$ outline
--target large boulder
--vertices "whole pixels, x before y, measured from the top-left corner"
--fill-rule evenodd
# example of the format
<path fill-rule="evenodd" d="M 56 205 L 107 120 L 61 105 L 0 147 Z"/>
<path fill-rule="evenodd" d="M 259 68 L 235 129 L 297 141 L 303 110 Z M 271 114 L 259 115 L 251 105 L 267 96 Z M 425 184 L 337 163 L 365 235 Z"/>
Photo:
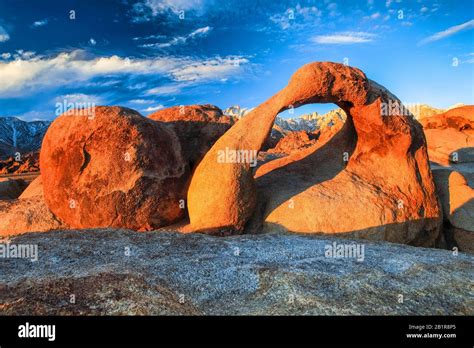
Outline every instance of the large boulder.
<path fill-rule="evenodd" d="M 473 315 L 472 276 L 474 265 L 474 255 L 462 253 L 455 254 L 446 250 L 419 248 L 397 244 L 331 238 L 273 233 L 220 238 L 198 234 L 185 235 L 171 232 L 153 233 L 138 233 L 121 229 L 95 229 L 83 231 L 58 231 L 14 237 L 9 241 L 13 244 L 38 245 L 39 262 L 32 262 L 28 259 L 12 259 L 0 262 L 0 315 L 414 315 Z M 337 254 L 327 252 L 340 248 L 359 252 Z M 77 301 L 72 304 L 67 301 L 69 294 L 75 294 Z"/>
<path fill-rule="evenodd" d="M 439 233 L 442 220 L 441 212 L 428 162 L 425 140 L 421 126 L 410 114 L 405 115 L 400 101 L 383 87 L 370 80 L 358 69 L 334 63 L 311 63 L 299 69 L 292 77 L 287 87 L 256 108 L 237 123 L 215 143 L 196 169 L 188 193 L 188 205 L 191 227 L 196 230 L 209 229 L 241 231 L 254 213 L 253 219 L 264 221 L 266 225 L 275 225 L 289 231 L 308 233 L 353 234 L 359 237 L 378 239 L 417 245 L 433 245 Z M 318 102 L 336 104 L 346 112 L 347 120 L 335 139 L 331 138 L 324 146 L 318 141 L 317 145 L 263 165 L 258 169 L 256 185 L 250 161 L 228 161 L 221 163 L 218 158 L 223 152 L 231 150 L 248 153 L 260 150 L 270 131 L 277 114 L 287 108 Z M 397 111 L 390 107 L 397 103 L 399 107 Z M 259 199 L 257 206 L 257 186 Z"/>
<path fill-rule="evenodd" d="M 141 230 L 147 230 L 172 223 L 182 218 L 184 214 L 184 203 L 189 173 L 189 169 L 182 152 L 180 143 L 173 131 L 156 122 L 142 116 L 134 110 L 120 107 L 96 107 L 89 110 L 75 110 L 58 117 L 51 125 L 44 138 L 40 158 L 41 175 L 46 203 L 54 214 L 72 227 L 78 228 L 115 226 Z"/>
<path fill-rule="evenodd" d="M 235 123 L 235 119 L 230 116 L 223 115 L 222 110 L 213 105 L 190 105 L 188 106 L 177 106 L 160 110 L 148 116 L 151 119 L 162 122 L 175 131 L 179 138 L 186 158 L 192 168 L 200 161 L 205 154 L 220 137 Z"/>

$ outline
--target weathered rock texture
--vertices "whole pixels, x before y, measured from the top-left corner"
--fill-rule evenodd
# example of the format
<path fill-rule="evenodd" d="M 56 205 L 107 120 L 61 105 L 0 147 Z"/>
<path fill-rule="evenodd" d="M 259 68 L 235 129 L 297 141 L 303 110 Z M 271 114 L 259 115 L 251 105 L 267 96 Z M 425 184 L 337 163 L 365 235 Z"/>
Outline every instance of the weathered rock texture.
<path fill-rule="evenodd" d="M 201 315 L 474 315 L 474 290 L 472 284 L 474 261 L 474 255 L 439 250 L 365 241 L 363 262 L 353 258 L 337 258 L 325 257 L 327 247 L 334 242 L 352 244 L 361 242 L 341 239 L 271 233 L 263 235 L 239 236 L 220 238 L 197 234 L 185 235 L 171 232 L 157 233 L 138 233 L 131 231 L 107 229 L 56 232 L 24 235 L 8 240 L 12 244 L 38 244 L 38 261 L 32 262 L 26 259 L 4 259 L 0 263 L 0 315 L 7 315 Z M 76 300 L 74 305 L 68 301 L 73 293 Z M 399 295 L 403 295 L 403 303 L 399 303 Z"/>
<path fill-rule="evenodd" d="M 205 154 L 220 137 L 235 123 L 235 119 L 229 116 L 223 115 L 222 110 L 213 105 L 192 105 L 188 106 L 177 106 L 160 110 L 148 116 L 150 118 L 154 120 L 163 122 L 175 131 L 179 138 L 186 158 L 192 168 L 202 159 Z"/>
<path fill-rule="evenodd" d="M 437 115 L 424 118 L 420 121 L 423 126 L 428 145 L 429 157 L 431 161 L 444 165 L 448 165 L 452 163 L 472 163 L 474 166 L 474 106 L 465 106 L 452 109 Z"/>
<path fill-rule="evenodd" d="M 43 185 L 41 175 L 40 175 L 29 184 L 19 197 L 21 199 L 29 198 L 39 196 L 43 196 Z"/>
<path fill-rule="evenodd" d="M 298 70 L 285 88 L 255 109 L 238 122 L 216 142 L 198 166 L 192 179 L 188 193 L 188 204 L 191 226 L 197 230 L 212 228 L 242 230 L 255 210 L 261 215 L 253 218 L 291 231 L 311 233 L 356 233 L 358 237 L 372 238 L 417 245 L 432 245 L 438 236 L 442 217 L 428 161 L 425 139 L 420 124 L 410 116 L 392 115 L 382 116 L 383 105 L 400 101 L 388 91 L 368 78 L 360 70 L 335 63 L 311 63 Z M 348 117 L 337 138 L 331 138 L 324 147 L 319 141 L 315 146 L 262 166 L 256 174 L 260 200 L 257 206 L 257 189 L 249 163 L 218 163 L 219 152 L 229 149 L 251 151 L 259 151 L 267 137 L 277 114 L 288 107 L 320 102 L 334 103 L 343 109 Z"/>
<path fill-rule="evenodd" d="M 59 220 L 50 210 L 45 203 L 43 196 L 38 195 L 27 198 L 4 201 L 0 200 L 0 236 L 8 236 L 30 232 L 41 232 L 55 230 L 61 228 L 67 228 L 68 225 Z"/>
<path fill-rule="evenodd" d="M 448 240 L 452 238 L 459 250 L 474 253 L 474 189 L 470 187 L 465 177 L 460 173 L 449 168 L 437 169 L 433 171 L 439 197 L 442 204 L 445 223 L 444 232 Z"/>
<path fill-rule="evenodd" d="M 179 140 L 173 131 L 158 123 L 144 117 L 130 109 L 118 107 L 97 107 L 92 110 L 79 110 L 59 116 L 51 125 L 44 138 L 40 158 L 41 173 L 44 195 L 47 205 L 56 216 L 72 227 L 80 228 L 95 227 L 124 227 L 139 230 L 147 230 L 169 224 L 182 218 L 184 214 L 183 203 L 189 177 L 189 169 L 182 152 Z"/>
<path fill-rule="evenodd" d="M 474 105 L 451 108 L 446 111 L 421 119 L 428 145 L 428 152 L 439 196 L 443 207 L 444 225 L 444 235 L 449 247 L 457 246 L 461 251 L 474 252 L 474 115 Z"/>

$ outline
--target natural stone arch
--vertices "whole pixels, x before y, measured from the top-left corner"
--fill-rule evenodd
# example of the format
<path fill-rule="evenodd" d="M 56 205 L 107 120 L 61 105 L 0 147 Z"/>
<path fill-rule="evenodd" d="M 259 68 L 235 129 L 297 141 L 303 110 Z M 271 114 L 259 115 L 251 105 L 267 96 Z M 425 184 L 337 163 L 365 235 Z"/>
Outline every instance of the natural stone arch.
<path fill-rule="evenodd" d="M 288 85 L 241 120 L 217 141 L 198 166 L 193 176 L 188 193 L 188 205 L 191 225 L 192 229 L 227 229 L 242 230 L 256 208 L 257 202 L 256 189 L 252 171 L 248 163 L 218 163 L 217 158 L 219 152 L 228 149 L 236 150 L 259 151 L 268 136 L 276 116 L 290 106 L 297 107 L 304 104 L 329 102 L 336 104 L 344 110 L 348 116 L 347 128 L 353 125 L 351 133 L 355 139 L 356 143 L 346 167 L 357 173 L 357 168 L 372 161 L 382 159 L 384 163 L 388 161 L 399 161 L 406 178 L 401 181 L 410 180 L 397 192 L 396 188 L 400 181 L 400 176 L 391 168 L 382 168 L 380 175 L 389 192 L 404 198 L 409 197 L 410 193 L 416 193 L 416 202 L 406 202 L 410 209 L 407 215 L 415 219 L 429 217 L 436 220 L 428 227 L 421 224 L 416 230 L 428 228 L 431 232 L 437 230 L 439 223 L 439 206 L 434 191 L 434 186 L 428 163 L 425 140 L 421 127 L 412 117 L 398 114 L 387 116 L 382 115 L 383 106 L 395 103 L 401 104 L 397 98 L 384 88 L 367 78 L 363 72 L 358 69 L 335 63 L 309 63 L 299 69 L 291 78 Z M 365 181 L 364 174 L 362 170 L 360 179 Z M 318 170 L 316 161 L 313 166 L 314 170 Z"/>

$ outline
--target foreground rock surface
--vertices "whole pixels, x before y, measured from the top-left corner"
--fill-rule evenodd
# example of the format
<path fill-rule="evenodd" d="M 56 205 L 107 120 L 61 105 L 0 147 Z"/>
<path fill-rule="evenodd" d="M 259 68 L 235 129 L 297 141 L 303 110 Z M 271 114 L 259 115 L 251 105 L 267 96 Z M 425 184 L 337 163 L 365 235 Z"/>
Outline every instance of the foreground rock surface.
<path fill-rule="evenodd" d="M 74 314 L 113 315 L 133 314 L 146 315 L 164 314 L 169 315 L 295 315 L 409 315 L 457 315 L 474 314 L 474 289 L 472 283 L 474 264 L 474 256 L 462 253 L 453 256 L 453 252 L 374 242 L 364 242 L 364 260 L 360 262 L 353 258 L 325 258 L 325 248 L 333 243 L 361 243 L 341 239 L 272 233 L 264 235 L 240 236 L 221 238 L 197 234 L 185 235 L 172 232 L 154 233 L 139 233 L 123 230 L 96 230 L 68 231 L 22 235 L 8 241 L 17 244 L 37 244 L 39 250 L 37 262 L 24 259 L 0 259 L 0 314 L 5 315 L 70 315 Z M 75 294 L 76 304 L 71 304 L 69 300 L 71 294 Z M 404 303 L 398 303 L 399 295 L 403 295 Z"/>

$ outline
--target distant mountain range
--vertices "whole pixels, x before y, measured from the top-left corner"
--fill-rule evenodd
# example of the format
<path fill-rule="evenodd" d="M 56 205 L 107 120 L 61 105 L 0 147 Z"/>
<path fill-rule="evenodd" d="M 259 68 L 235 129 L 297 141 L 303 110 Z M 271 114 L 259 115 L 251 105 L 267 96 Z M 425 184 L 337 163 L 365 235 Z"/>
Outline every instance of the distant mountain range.
<path fill-rule="evenodd" d="M 0 117 L 0 158 L 4 158 L 13 155 L 17 152 L 24 153 L 34 151 L 40 148 L 43 137 L 51 122 L 47 121 L 37 121 L 27 122 L 15 117 Z"/>
<path fill-rule="evenodd" d="M 15 117 L 0 117 L 0 159 L 13 155 L 17 152 L 23 153 L 39 150 L 41 146 L 42 139 L 51 122 L 49 121 L 35 121 L 27 122 Z M 334 109 L 325 114 L 320 114 L 316 112 L 306 114 L 293 118 L 286 118 L 277 117 L 275 123 L 274 129 L 281 133 L 286 133 L 294 131 L 302 131 L 313 132 L 326 126 L 331 126 L 337 117 L 341 120 L 345 120 L 346 116 L 342 109 Z M 464 105 L 465 104 L 457 104 L 445 109 L 437 109 L 425 104 L 419 104 L 407 107 L 417 119 L 432 116 L 446 111 L 450 109 Z M 240 119 L 254 109 L 252 108 L 241 108 L 238 104 L 223 110 L 223 113 Z"/>
<path fill-rule="evenodd" d="M 325 114 L 320 114 L 316 112 L 301 115 L 294 118 L 286 118 L 276 117 L 275 126 L 278 126 L 280 131 L 282 130 L 287 132 L 296 131 L 302 131 L 313 132 L 327 125 L 331 126 L 334 121 L 334 116 L 344 121 L 346 117 L 345 112 L 339 108 L 330 111 Z M 433 116 L 464 105 L 462 102 L 445 109 L 438 109 L 426 104 L 408 104 L 407 109 L 413 114 L 416 119 L 421 119 L 427 117 Z M 235 105 L 223 110 L 223 113 L 240 119 L 254 109 L 252 108 L 242 108 L 237 105 Z"/>
<path fill-rule="evenodd" d="M 275 121 L 275 128 L 286 133 L 294 131 L 302 131 L 313 132 L 327 125 L 331 126 L 333 124 L 335 116 L 341 120 L 345 120 L 346 116 L 345 112 L 341 108 L 332 110 L 325 114 L 320 114 L 316 112 L 306 114 L 293 118 L 287 118 L 277 117 Z M 238 118 L 244 117 L 254 108 L 242 108 L 236 105 L 223 110 L 224 114 Z"/>

